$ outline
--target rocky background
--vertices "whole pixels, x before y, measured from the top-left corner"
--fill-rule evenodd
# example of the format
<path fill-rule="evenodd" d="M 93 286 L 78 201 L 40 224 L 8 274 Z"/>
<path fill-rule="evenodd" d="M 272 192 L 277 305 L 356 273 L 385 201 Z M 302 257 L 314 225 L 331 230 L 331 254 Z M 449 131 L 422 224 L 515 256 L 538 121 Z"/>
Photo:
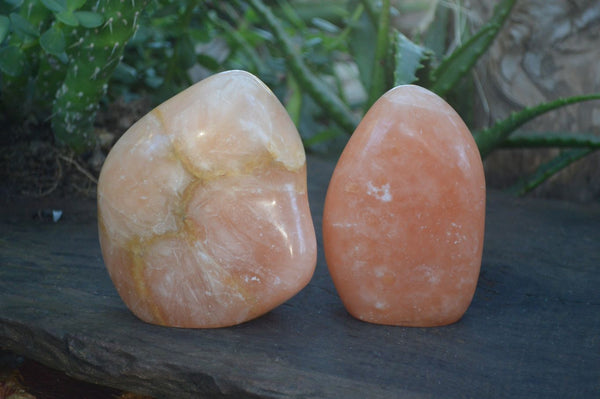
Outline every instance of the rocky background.
<path fill-rule="evenodd" d="M 476 68 L 479 87 L 477 121 L 478 126 L 486 126 L 495 120 L 508 116 L 512 111 L 561 97 L 600 92 L 600 2 L 585 0 L 518 0 L 502 32 Z M 600 201 L 600 152 L 596 152 L 570 166 L 540 186 L 530 195 L 583 202 Z M 555 149 L 538 150 L 500 150 L 489 156 L 485 163 L 489 186 L 502 188 L 511 186 L 522 176 L 530 174 L 542 163 L 558 153 Z M 563 108 L 538 118 L 524 126 L 522 130 L 577 132 L 600 134 L 600 101 L 593 101 Z M 484 21 L 489 18 L 496 0 L 469 1 L 465 6 L 473 12 L 472 18 Z"/>

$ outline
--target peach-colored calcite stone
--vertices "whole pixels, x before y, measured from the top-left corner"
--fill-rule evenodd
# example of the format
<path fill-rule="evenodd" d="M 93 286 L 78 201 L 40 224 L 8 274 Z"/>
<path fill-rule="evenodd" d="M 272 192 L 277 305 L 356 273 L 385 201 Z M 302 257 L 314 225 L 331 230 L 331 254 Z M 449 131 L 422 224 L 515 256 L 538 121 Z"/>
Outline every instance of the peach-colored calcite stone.
<path fill-rule="evenodd" d="M 478 150 L 468 129 L 455 111 L 440 97 L 418 86 L 407 85 L 394 88 L 381 97 L 366 114 L 347 144 L 335 168 L 326 197 L 323 222 L 324 248 L 327 263 L 336 288 L 347 310 L 358 319 L 379 324 L 428 327 L 450 324 L 461 318 L 472 301 L 480 269 L 484 234 L 485 182 L 482 164 Z"/>
<path fill-rule="evenodd" d="M 316 240 L 308 203 L 304 147 L 296 129 L 284 108 L 271 91 L 256 77 L 244 71 L 228 71 L 205 79 L 160 105 L 133 125 L 114 146 L 107 158 L 100 175 L 98 187 L 99 232 L 103 257 L 110 276 L 120 296 L 133 313 L 146 322 L 169 326 L 197 328 L 221 327 L 238 324 L 264 314 L 299 292 L 311 279 L 316 263 Z"/>

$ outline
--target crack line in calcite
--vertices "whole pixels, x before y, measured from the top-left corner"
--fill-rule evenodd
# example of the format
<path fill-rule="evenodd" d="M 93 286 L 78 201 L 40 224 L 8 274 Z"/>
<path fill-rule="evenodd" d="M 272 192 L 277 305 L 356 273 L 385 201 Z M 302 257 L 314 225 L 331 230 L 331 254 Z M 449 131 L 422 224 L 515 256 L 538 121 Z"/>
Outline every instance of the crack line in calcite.
<path fill-rule="evenodd" d="M 300 137 L 285 110 L 272 93 L 257 79 L 248 73 L 238 71 L 217 75 L 195 85 L 160 105 L 131 127 L 113 147 L 101 172 L 98 191 L 100 240 L 107 268 L 123 300 L 137 316 L 148 322 L 181 327 L 217 327 L 236 324 L 258 316 L 287 300 L 309 282 L 316 262 L 316 242 L 308 203 L 306 181 L 306 159 Z"/>
<path fill-rule="evenodd" d="M 134 249 L 131 252 L 133 260 L 133 264 L 131 270 L 132 280 L 136 282 L 135 287 L 137 291 L 138 297 L 143 298 L 148 297 L 149 291 L 144 276 L 144 272 L 145 266 L 142 262 L 141 258 Z M 165 319 L 162 313 L 159 308 L 156 304 L 149 304 L 152 314 L 159 322 L 164 323 Z"/>
<path fill-rule="evenodd" d="M 149 238 L 143 238 L 143 245 L 139 239 L 134 239 L 127 247 L 133 258 L 133 266 L 131 272 L 136 282 L 137 293 L 139 297 L 147 298 L 153 296 L 148 289 L 148 278 L 146 274 L 156 268 L 147 264 L 145 260 L 156 247 L 172 239 L 178 240 L 184 243 L 194 259 L 198 260 L 193 270 L 188 271 L 202 274 L 202 280 L 205 284 L 205 294 L 211 296 L 216 292 L 223 291 L 222 286 L 229 286 L 228 295 L 237 296 L 249 305 L 255 302 L 241 286 L 240 284 L 227 269 L 220 266 L 217 261 L 208 255 L 205 246 L 195 239 L 193 234 L 186 231 L 191 227 L 187 223 L 182 225 L 181 230 L 153 236 Z M 169 317 L 152 301 L 147 301 L 155 318 L 161 323 L 166 323 Z M 189 286 L 189 280 L 184 280 L 184 284 L 188 285 L 189 294 L 196 299 L 195 303 L 199 303 L 196 291 L 193 287 Z M 172 253 L 179 264 L 183 262 L 175 249 Z M 160 294 L 166 297 L 172 295 L 169 291 L 164 291 Z M 179 297 L 182 287 L 175 293 L 175 298 Z M 204 311 L 206 313 L 210 313 L 211 304 Z M 164 281 L 171 275 L 167 274 L 160 280 Z M 171 267 L 171 265 L 162 265 L 162 267 Z M 165 310 L 169 306 L 164 306 Z"/>
<path fill-rule="evenodd" d="M 191 223 L 187 217 L 189 202 L 197 190 L 205 186 L 208 180 L 193 176 L 197 178 L 191 181 L 181 190 L 169 216 L 174 216 L 176 224 L 176 230 L 148 236 L 134 235 L 124 248 L 133 256 L 133 263 L 131 273 L 136 284 L 137 296 L 146 297 L 150 296 L 145 273 L 147 266 L 143 261 L 146 251 L 142 248 L 153 248 L 159 241 L 175 238 L 187 243 L 190 247 L 194 247 L 194 252 L 202 256 L 196 271 L 204 276 L 203 280 L 209 285 L 207 289 L 211 294 L 218 290 L 214 283 L 223 279 L 229 287 L 229 293 L 235 293 L 251 307 L 256 302 L 233 276 L 215 260 L 206 253 L 205 243 L 198 239 L 202 234 L 199 229 L 203 226 L 196 223 Z M 284 165 L 274 160 L 253 162 L 244 172 L 251 175 L 257 173 L 256 167 L 260 170 L 274 167 L 287 170 Z M 295 194 L 304 192 L 299 190 L 292 184 L 287 184 L 281 187 L 276 187 L 278 191 L 288 193 L 293 211 L 298 212 L 298 207 Z M 153 315 L 160 323 L 165 323 L 168 318 L 157 305 L 148 304 Z M 299 236 L 300 242 L 299 252 L 303 252 L 306 248 L 306 244 L 303 238 Z M 286 239 L 287 234 L 282 226 L 275 226 Z M 219 276 L 215 277 L 214 272 L 225 273 L 227 277 Z M 221 178 L 228 175 L 213 175 L 212 178 Z M 291 256 L 293 256 L 293 249 L 290 245 L 289 250 Z M 296 219 L 297 228 L 298 230 L 300 221 Z M 261 281 L 256 278 L 252 281 Z M 127 215 L 119 211 L 123 216 Z M 106 205 L 112 206 L 110 202 Z M 279 278 L 273 277 L 274 280 Z"/>

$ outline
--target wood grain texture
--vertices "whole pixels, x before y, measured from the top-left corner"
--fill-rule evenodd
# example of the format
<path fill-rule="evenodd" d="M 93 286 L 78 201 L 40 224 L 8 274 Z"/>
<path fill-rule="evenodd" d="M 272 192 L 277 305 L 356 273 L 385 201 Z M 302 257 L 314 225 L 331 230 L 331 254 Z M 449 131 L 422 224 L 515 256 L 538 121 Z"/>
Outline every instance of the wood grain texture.
<path fill-rule="evenodd" d="M 68 211 L 58 223 L 23 220 L 3 211 L 0 223 L 0 346 L 91 382 L 166 398 L 260 397 L 265 398 L 434 398 L 482 397 L 489 398 L 590 398 L 600 393 L 600 207 L 539 200 L 519 200 L 496 193 L 489 194 L 482 271 L 474 301 L 461 322 L 442 328 L 403 328 L 366 324 L 347 315 L 334 289 L 320 249 L 316 274 L 310 284 L 291 300 L 261 318 L 235 327 L 210 330 L 173 329 L 146 324 L 134 317 L 121 302 L 105 270 L 98 243 L 94 206 L 73 216 Z M 309 157 L 309 190 L 319 241 L 323 202 L 333 163 Z"/>

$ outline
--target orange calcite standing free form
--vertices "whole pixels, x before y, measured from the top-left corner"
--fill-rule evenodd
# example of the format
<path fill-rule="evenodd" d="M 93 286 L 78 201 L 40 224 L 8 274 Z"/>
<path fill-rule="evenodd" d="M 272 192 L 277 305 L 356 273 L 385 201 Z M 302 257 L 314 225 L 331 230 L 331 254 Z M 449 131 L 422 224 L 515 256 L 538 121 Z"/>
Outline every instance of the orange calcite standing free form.
<path fill-rule="evenodd" d="M 297 131 L 282 105 L 268 88 L 253 75 L 242 71 L 228 71 L 205 79 L 160 105 L 132 126 L 115 145 L 107 157 L 99 178 L 98 193 L 99 233 L 103 257 L 113 283 L 124 302 L 143 321 L 167 326 L 207 328 L 234 325 L 262 315 L 292 297 L 309 282 L 316 264 L 316 240 L 308 203 L 304 149 Z"/>
<path fill-rule="evenodd" d="M 483 245 L 485 206 L 485 182 L 481 158 L 470 132 L 456 112 L 440 97 L 418 86 L 407 85 L 394 88 L 381 97 L 366 114 L 347 144 L 335 168 L 326 197 L 323 222 L 324 249 L 327 263 L 336 288 L 347 310 L 358 319 L 379 324 L 428 327 L 450 324 L 461 318 L 472 300 L 479 275 Z"/>

